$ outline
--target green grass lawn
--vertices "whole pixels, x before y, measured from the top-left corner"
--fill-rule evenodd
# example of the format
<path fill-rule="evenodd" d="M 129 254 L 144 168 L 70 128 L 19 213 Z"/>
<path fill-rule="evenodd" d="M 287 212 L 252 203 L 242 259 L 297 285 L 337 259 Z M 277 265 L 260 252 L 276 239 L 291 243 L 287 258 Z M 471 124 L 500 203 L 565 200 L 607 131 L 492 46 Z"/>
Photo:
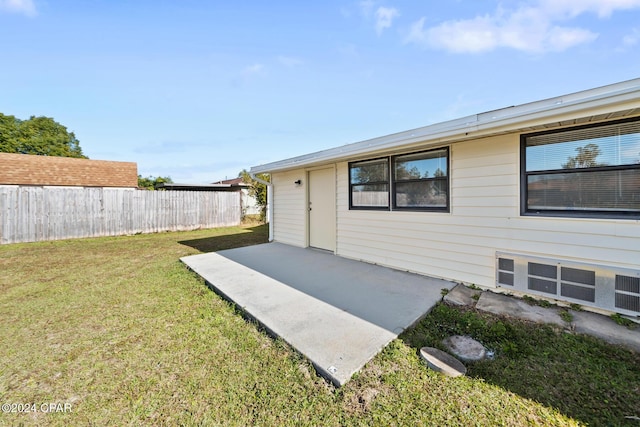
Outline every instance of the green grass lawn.
<path fill-rule="evenodd" d="M 390 344 L 345 386 L 337 390 L 318 377 L 310 364 L 281 341 L 270 338 L 258 326 L 244 319 L 232 305 L 220 298 L 178 260 L 185 255 L 265 242 L 267 230 L 262 226 L 104 238 L 0 246 L 0 403 L 36 404 L 37 413 L 0 413 L 0 425 L 93 425 L 97 426 L 226 425 L 298 425 L 321 426 L 356 425 L 436 425 L 440 426 L 535 425 L 640 425 L 624 416 L 640 416 L 640 355 L 592 339 L 440 305 L 419 325 Z M 469 376 L 449 379 L 426 369 L 416 354 L 422 345 L 437 345 L 441 338 L 452 331 L 470 333 L 497 350 L 496 360 L 469 365 Z M 41 404 L 66 404 L 70 412 L 43 412 Z"/>

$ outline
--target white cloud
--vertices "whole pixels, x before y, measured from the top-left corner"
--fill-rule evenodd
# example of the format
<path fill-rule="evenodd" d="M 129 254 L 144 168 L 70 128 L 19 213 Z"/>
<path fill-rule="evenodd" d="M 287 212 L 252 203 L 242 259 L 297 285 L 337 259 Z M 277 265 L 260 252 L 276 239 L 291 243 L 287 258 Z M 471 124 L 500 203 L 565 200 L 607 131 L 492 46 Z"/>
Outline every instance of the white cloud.
<path fill-rule="evenodd" d="M 393 19 L 400 15 L 397 9 L 393 8 L 379 7 L 376 11 L 375 15 L 376 19 L 376 31 L 379 36 L 386 28 L 390 28 L 392 24 Z"/>
<path fill-rule="evenodd" d="M 636 143 L 625 148 L 622 152 L 623 161 L 628 162 L 632 162 L 636 164 L 640 164 L 640 143 Z"/>
<path fill-rule="evenodd" d="M 242 75 L 247 77 L 248 76 L 259 74 L 265 69 L 264 65 L 259 63 L 258 63 L 245 67 L 242 71 Z"/>
<path fill-rule="evenodd" d="M 447 21 L 426 29 L 424 17 L 414 23 L 405 39 L 405 43 L 413 43 L 427 47 L 442 49 L 457 53 L 479 53 L 505 47 L 531 53 L 540 53 L 553 51 L 560 52 L 581 44 L 588 43 L 596 39 L 598 34 L 584 28 L 561 25 L 562 22 L 568 21 L 579 15 L 587 13 L 595 14 L 600 18 L 609 17 L 614 11 L 640 8 L 640 0 L 535 0 L 516 9 L 508 10 L 500 7 L 492 13 L 468 19 Z M 636 43 L 632 34 L 624 43 Z"/>
<path fill-rule="evenodd" d="M 297 58 L 280 55 L 280 56 L 277 57 L 278 62 L 287 67 L 294 67 L 303 64 L 303 61 Z"/>
<path fill-rule="evenodd" d="M 584 13 L 595 13 L 601 18 L 607 17 L 617 10 L 626 10 L 640 7 L 640 0 L 540 0 L 540 7 L 549 13 L 557 16 L 562 15 L 569 17 L 574 17 Z"/>
<path fill-rule="evenodd" d="M 481 52 L 491 50 L 497 45 L 497 35 L 493 23 L 485 17 L 478 17 L 472 20 L 462 21 L 452 21 L 446 22 L 436 27 L 424 29 L 425 18 L 423 17 L 411 26 L 410 32 L 405 42 L 414 43 L 426 46 L 438 47 L 447 50 L 458 53 L 469 52 Z"/>
<path fill-rule="evenodd" d="M 640 29 L 636 28 L 634 28 L 631 33 L 624 36 L 622 41 L 625 48 L 628 48 L 633 46 L 639 43 L 640 41 Z"/>
<path fill-rule="evenodd" d="M 0 12 L 4 11 L 11 13 L 21 13 L 27 16 L 32 17 L 37 14 L 36 8 L 33 0 L 0 0 Z"/>
<path fill-rule="evenodd" d="M 367 18 L 371 16 L 375 2 L 374 0 L 363 0 L 359 2 L 359 4 L 360 10 L 362 14 L 363 15 Z"/>

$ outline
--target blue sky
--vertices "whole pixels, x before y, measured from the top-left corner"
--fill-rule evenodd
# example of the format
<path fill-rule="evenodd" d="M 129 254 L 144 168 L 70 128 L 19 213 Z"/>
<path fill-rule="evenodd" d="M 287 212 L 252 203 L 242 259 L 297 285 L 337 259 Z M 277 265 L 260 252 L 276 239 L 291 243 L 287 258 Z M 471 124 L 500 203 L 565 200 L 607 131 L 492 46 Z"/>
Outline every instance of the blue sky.
<path fill-rule="evenodd" d="M 0 38 L 3 42 L 0 66 L 0 112 L 27 120 L 31 115 L 52 117 L 77 135 L 85 154 L 93 159 L 135 161 L 141 175 L 168 176 L 181 183 L 205 183 L 236 176 L 244 168 L 486 111 L 529 102 L 640 77 L 640 0 L 505 0 L 400 1 L 386 0 L 301 2 L 282 1 L 128 0 L 0 0 Z"/>

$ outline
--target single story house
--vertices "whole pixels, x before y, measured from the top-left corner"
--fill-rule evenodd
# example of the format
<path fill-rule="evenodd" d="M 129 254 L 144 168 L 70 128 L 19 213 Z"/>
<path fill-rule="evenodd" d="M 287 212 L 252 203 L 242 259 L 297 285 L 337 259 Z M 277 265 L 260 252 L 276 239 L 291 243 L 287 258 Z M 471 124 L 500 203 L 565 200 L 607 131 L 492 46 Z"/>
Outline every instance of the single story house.
<path fill-rule="evenodd" d="M 340 256 L 417 273 L 510 292 L 554 299 L 599 310 L 633 316 L 640 316 L 640 78 L 541 101 L 495 110 L 250 168 L 251 174 L 270 173 L 270 239 L 286 244 L 323 249 Z"/>

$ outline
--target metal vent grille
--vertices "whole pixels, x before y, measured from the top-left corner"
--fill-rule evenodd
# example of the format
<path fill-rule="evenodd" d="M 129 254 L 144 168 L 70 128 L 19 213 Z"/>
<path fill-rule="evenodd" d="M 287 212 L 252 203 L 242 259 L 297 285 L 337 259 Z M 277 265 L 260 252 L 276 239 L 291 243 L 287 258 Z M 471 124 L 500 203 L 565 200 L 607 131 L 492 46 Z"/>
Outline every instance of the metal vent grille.
<path fill-rule="evenodd" d="M 557 279 L 557 269 L 556 265 L 551 265 L 529 262 L 528 265 L 528 271 L 530 276 L 539 276 L 543 277 Z"/>
<path fill-rule="evenodd" d="M 514 284 L 514 262 L 512 259 L 502 258 L 498 258 L 498 283 L 502 285 L 513 286 Z"/>
<path fill-rule="evenodd" d="M 550 294 L 557 295 L 557 267 L 554 265 L 542 264 L 540 263 L 528 262 L 528 289 Z M 547 280 L 552 279 L 554 280 Z"/>
<path fill-rule="evenodd" d="M 622 309 L 640 312 L 640 277 L 632 277 L 620 275 L 616 275 L 615 282 L 615 287 L 616 291 L 615 298 L 615 306 Z"/>
<path fill-rule="evenodd" d="M 616 275 L 616 280 L 615 285 L 616 291 L 623 291 L 638 294 L 640 294 L 640 278 L 618 275 Z"/>
<path fill-rule="evenodd" d="M 587 285 L 595 286 L 595 271 L 591 270 L 577 269 L 576 268 L 562 267 L 561 270 L 561 276 L 563 281 L 575 282 Z"/>
<path fill-rule="evenodd" d="M 640 315 L 640 270 L 635 270 L 564 260 L 517 254 L 496 253 L 496 286 L 501 287 L 507 287 L 531 294 L 537 294 L 587 306 L 591 306 L 634 316 Z"/>
<path fill-rule="evenodd" d="M 528 281 L 528 289 L 555 295 L 557 294 L 557 282 L 538 278 L 529 276 Z"/>
<path fill-rule="evenodd" d="M 595 295 L 596 275 L 594 270 L 589 270 L 566 267 L 561 267 L 561 295 L 567 297 L 582 300 L 582 301 L 595 302 Z"/>

